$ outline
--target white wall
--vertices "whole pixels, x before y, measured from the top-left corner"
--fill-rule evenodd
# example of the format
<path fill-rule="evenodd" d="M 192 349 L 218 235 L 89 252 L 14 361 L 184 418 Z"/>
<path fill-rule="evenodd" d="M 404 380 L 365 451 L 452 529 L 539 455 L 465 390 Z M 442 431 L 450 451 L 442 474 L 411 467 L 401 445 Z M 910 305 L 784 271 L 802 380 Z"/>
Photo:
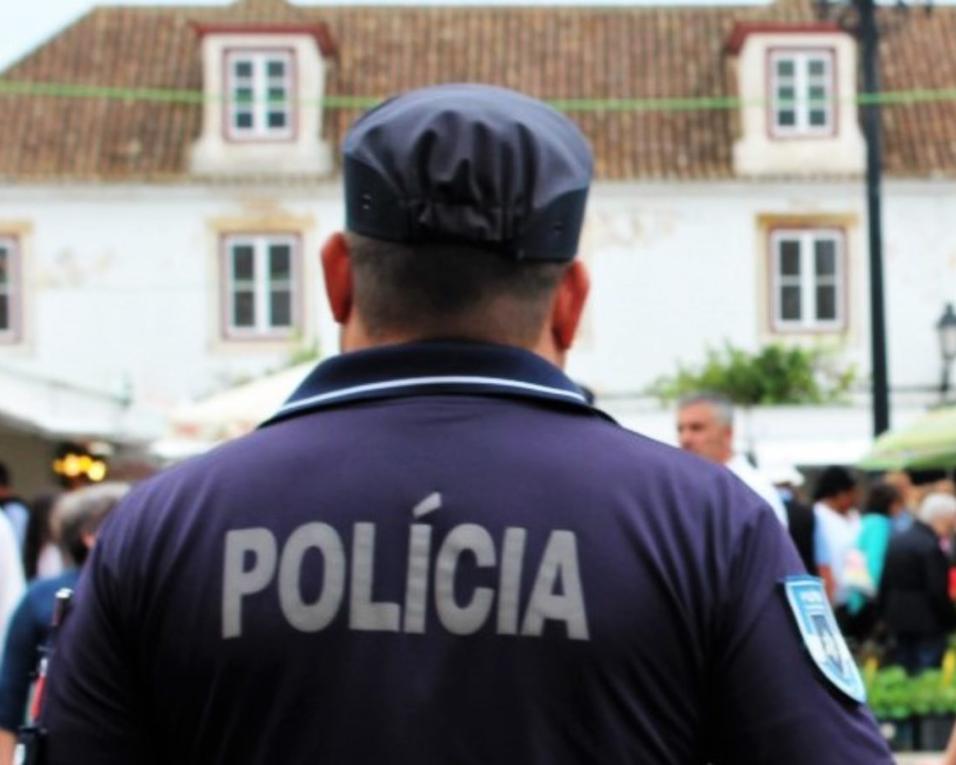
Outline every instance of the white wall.
<path fill-rule="evenodd" d="M 7 221 L 32 222 L 27 244 L 27 343 L 21 348 L 0 347 L 0 362 L 115 392 L 128 380 L 137 402 L 164 408 L 285 363 L 290 344 L 222 343 L 217 318 L 215 222 L 278 217 L 303 221 L 307 313 L 304 322 L 327 354 L 337 349 L 337 331 L 324 305 L 317 255 L 321 241 L 344 220 L 337 181 L 320 186 L 240 189 L 214 186 L 0 188 L 0 231 Z M 593 271 L 593 297 L 580 342 L 571 358 L 570 374 L 606 394 L 636 394 L 658 375 L 673 372 L 677 361 L 698 362 L 707 346 L 719 346 L 725 339 L 752 349 L 769 338 L 765 313 L 766 290 L 759 266 L 767 251 L 757 223 L 758 216 L 814 212 L 857 217 L 850 235 L 850 327 L 838 340 L 848 361 L 858 363 L 863 378 L 869 367 L 864 200 L 861 183 L 740 183 L 598 184 L 592 196 L 582 250 Z M 939 380 L 939 361 L 932 326 L 947 299 L 956 301 L 956 184 L 888 182 L 885 191 L 886 277 L 892 383 L 931 386 Z"/>
<path fill-rule="evenodd" d="M 292 349 L 317 339 L 326 351 L 333 350 L 336 342 L 332 321 L 320 306 L 321 286 L 317 255 L 322 239 L 342 223 L 341 205 L 324 189 L 285 190 L 279 195 L 263 189 L 131 188 L 37 188 L 0 191 L 0 230 L 6 220 L 30 220 L 34 226 L 26 244 L 26 341 L 22 347 L 0 347 L 0 361 L 115 393 L 129 383 L 138 402 L 162 407 L 206 393 L 246 376 L 283 365 Z M 303 220 L 303 264 L 306 285 L 304 325 L 308 334 L 292 343 L 222 342 L 218 317 L 217 220 Z"/>

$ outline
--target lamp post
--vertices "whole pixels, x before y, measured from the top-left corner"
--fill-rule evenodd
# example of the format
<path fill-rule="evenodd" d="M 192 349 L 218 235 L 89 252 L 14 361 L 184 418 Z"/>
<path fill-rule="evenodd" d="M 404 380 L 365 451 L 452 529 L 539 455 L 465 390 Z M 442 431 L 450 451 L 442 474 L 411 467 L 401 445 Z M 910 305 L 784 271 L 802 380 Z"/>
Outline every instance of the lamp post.
<path fill-rule="evenodd" d="M 941 398 L 944 402 L 948 399 L 950 384 L 950 368 L 956 357 L 956 313 L 953 303 L 947 303 L 943 314 L 937 322 L 936 326 L 940 347 L 940 351 L 942 362 L 942 379 L 940 388 Z"/>

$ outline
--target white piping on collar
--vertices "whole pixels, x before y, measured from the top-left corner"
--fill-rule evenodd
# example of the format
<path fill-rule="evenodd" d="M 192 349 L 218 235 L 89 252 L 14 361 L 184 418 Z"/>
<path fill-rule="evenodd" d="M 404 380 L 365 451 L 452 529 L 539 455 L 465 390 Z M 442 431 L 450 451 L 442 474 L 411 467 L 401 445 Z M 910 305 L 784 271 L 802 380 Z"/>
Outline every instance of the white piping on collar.
<path fill-rule="evenodd" d="M 285 403 L 276 414 L 281 414 L 315 404 L 356 394 L 403 387 L 451 384 L 471 384 L 506 387 L 561 396 L 582 403 L 586 403 L 585 398 L 579 393 L 558 388 L 503 378 L 476 376 L 429 376 L 398 379 L 349 387 L 311 396 L 305 399 Z"/>

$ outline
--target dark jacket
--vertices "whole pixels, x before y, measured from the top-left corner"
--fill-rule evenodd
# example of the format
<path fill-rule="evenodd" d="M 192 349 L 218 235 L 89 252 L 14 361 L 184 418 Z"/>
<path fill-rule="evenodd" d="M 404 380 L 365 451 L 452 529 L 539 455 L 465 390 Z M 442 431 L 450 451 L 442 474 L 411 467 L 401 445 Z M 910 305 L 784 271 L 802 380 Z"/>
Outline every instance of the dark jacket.
<path fill-rule="evenodd" d="M 885 566 L 880 588 L 879 603 L 882 618 L 891 632 L 897 634 L 928 636 L 939 636 L 956 627 L 956 610 L 948 595 L 948 560 L 941 548 L 938 536 L 927 524 L 917 521 L 910 528 L 891 539 L 887 552 Z"/>
<path fill-rule="evenodd" d="M 813 508 L 791 499 L 785 503 L 788 523 L 788 529 L 800 556 L 808 572 L 817 576 L 817 565 L 814 549 L 815 526 L 816 522 Z"/>

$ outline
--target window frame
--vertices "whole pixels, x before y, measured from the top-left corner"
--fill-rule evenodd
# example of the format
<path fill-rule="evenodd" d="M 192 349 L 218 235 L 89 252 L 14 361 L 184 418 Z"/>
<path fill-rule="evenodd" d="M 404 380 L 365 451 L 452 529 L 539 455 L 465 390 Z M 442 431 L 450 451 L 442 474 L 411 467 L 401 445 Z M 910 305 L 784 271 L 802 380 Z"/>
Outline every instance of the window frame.
<path fill-rule="evenodd" d="M 223 85 L 223 107 L 222 111 L 223 135 L 226 141 L 237 143 L 294 143 L 298 137 L 298 106 L 297 99 L 298 75 L 295 49 L 291 47 L 226 47 L 223 51 L 222 69 Z M 269 108 L 267 97 L 269 86 L 269 77 L 264 71 L 269 59 L 276 60 L 280 58 L 286 63 L 285 83 L 287 94 L 285 109 L 287 124 L 282 128 L 269 128 L 267 124 Z M 236 101 L 234 94 L 236 77 L 234 67 L 236 61 L 248 58 L 253 62 L 252 89 L 253 93 L 253 124 L 251 128 L 238 128 L 234 123 Z"/>
<path fill-rule="evenodd" d="M 839 132 L 839 98 L 836 48 L 831 46 L 769 46 L 766 53 L 766 94 L 767 102 L 766 115 L 768 136 L 773 140 L 834 138 Z M 806 91 L 809 85 L 809 77 L 806 73 L 808 61 L 814 58 L 825 58 L 828 68 L 826 79 L 828 90 L 825 107 L 828 118 L 826 126 L 814 126 L 810 124 L 809 116 L 811 109 L 809 102 L 800 99 L 799 94 Z M 779 111 L 777 94 L 778 86 L 777 62 L 783 59 L 790 59 L 805 65 L 795 64 L 794 89 L 797 97 L 793 103 L 796 122 L 795 126 L 783 126 L 778 124 L 777 117 Z"/>
<path fill-rule="evenodd" d="M 769 230 L 768 245 L 768 255 L 770 291 L 769 308 L 770 328 L 773 333 L 832 333 L 845 331 L 849 325 L 848 316 L 848 276 L 847 233 L 844 228 L 837 226 L 808 224 L 775 226 Z M 816 319 L 817 307 L 816 290 L 820 282 L 813 259 L 813 245 L 815 241 L 827 237 L 835 242 L 835 250 L 833 283 L 835 288 L 834 303 L 836 315 L 834 319 Z M 799 283 L 801 299 L 800 320 L 782 319 L 782 289 L 785 285 L 781 267 L 781 241 L 798 239 L 800 243 L 800 268 Z M 813 265 L 812 275 L 807 265 Z"/>
<path fill-rule="evenodd" d="M 6 286 L 0 285 L 0 294 L 5 293 L 7 297 L 8 327 L 0 327 L 0 345 L 11 345 L 19 343 L 22 339 L 22 250 L 20 240 L 18 236 L 0 232 L 0 247 L 6 248 L 10 262 L 8 269 L 8 278 Z"/>
<path fill-rule="evenodd" d="M 220 280 L 221 336 L 227 340 L 250 341 L 286 340 L 296 336 L 302 330 L 302 272 L 301 263 L 302 241 L 300 233 L 287 231 L 250 231 L 223 233 L 220 238 Z M 269 314 L 269 280 L 263 276 L 268 270 L 268 247 L 274 244 L 288 244 L 290 248 L 289 286 L 290 302 L 290 323 L 288 327 L 274 327 L 266 318 Z M 234 285 L 232 252 L 235 244 L 252 244 L 255 267 L 255 274 L 253 283 L 254 305 L 254 325 L 250 327 L 236 326 L 234 322 L 235 314 L 234 310 L 236 289 Z"/>

